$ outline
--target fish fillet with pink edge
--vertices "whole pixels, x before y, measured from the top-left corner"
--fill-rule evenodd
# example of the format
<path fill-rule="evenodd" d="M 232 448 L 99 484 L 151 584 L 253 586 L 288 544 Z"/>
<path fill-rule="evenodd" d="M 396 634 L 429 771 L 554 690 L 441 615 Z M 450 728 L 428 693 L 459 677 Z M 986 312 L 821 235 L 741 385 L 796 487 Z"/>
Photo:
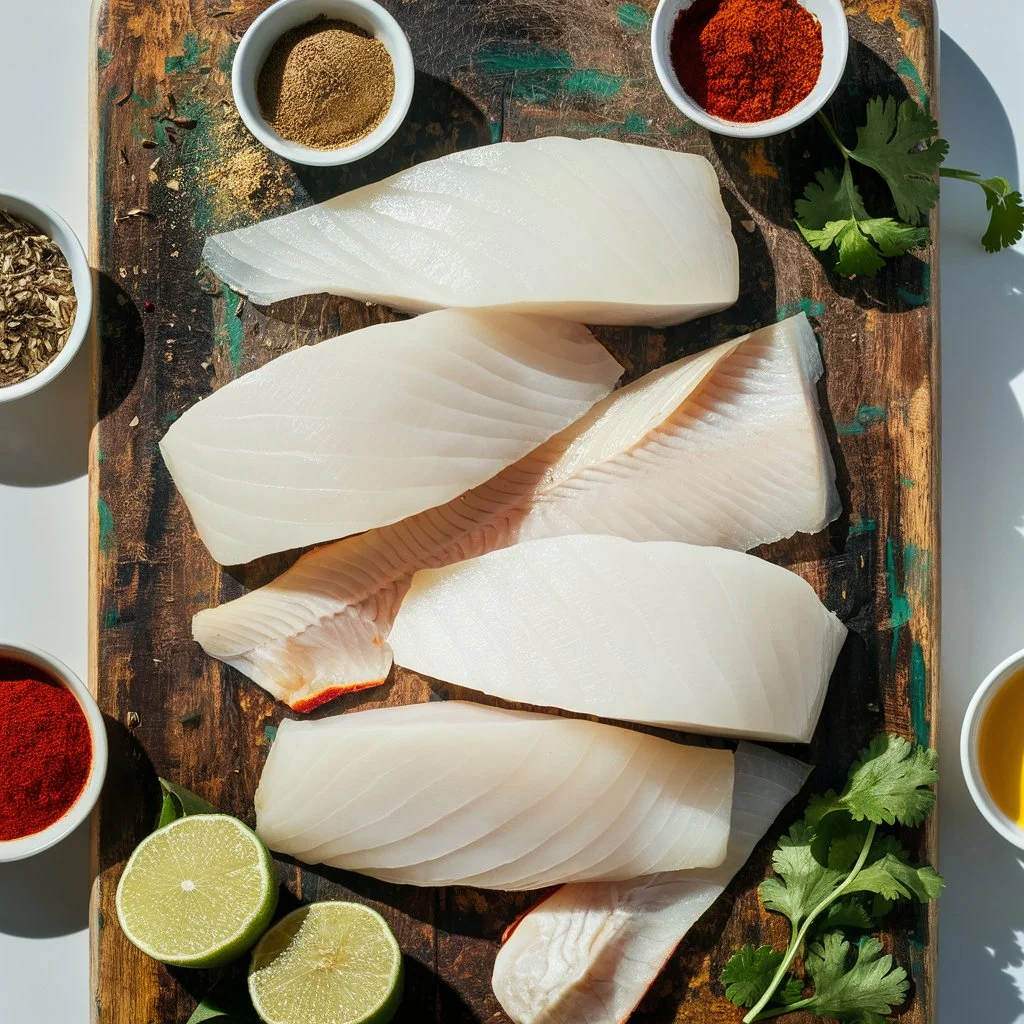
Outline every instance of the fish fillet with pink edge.
<path fill-rule="evenodd" d="M 725 861 L 716 868 L 661 873 L 624 882 L 579 883 L 563 886 L 516 923 L 496 957 L 492 979 L 493 990 L 501 1006 L 515 1024 L 620 1024 L 630 1016 L 682 939 L 724 891 L 783 808 L 799 791 L 811 770 L 806 765 L 762 747 L 741 742 L 735 756 L 735 777 L 729 839 Z"/>
<path fill-rule="evenodd" d="M 815 387 L 822 370 L 814 334 L 803 314 L 659 368 L 604 399 L 580 420 L 484 484 L 446 504 L 385 527 L 316 549 L 269 585 L 194 617 L 194 637 L 209 654 L 232 665 L 297 710 L 309 710 L 342 692 L 383 682 L 393 661 L 386 637 L 412 576 L 418 569 L 445 565 L 525 540 L 579 533 L 605 533 L 636 540 L 672 540 L 744 550 L 800 532 L 817 533 L 839 513 L 834 469 L 821 423 Z"/>
<path fill-rule="evenodd" d="M 202 255 L 222 280 L 260 304 L 311 293 L 334 293 L 417 312 L 444 307 L 483 308 L 542 314 L 596 324 L 666 326 L 733 305 L 738 296 L 738 253 L 714 168 L 704 157 L 597 138 L 581 140 L 553 137 L 491 145 L 444 155 L 314 206 L 209 238 Z"/>

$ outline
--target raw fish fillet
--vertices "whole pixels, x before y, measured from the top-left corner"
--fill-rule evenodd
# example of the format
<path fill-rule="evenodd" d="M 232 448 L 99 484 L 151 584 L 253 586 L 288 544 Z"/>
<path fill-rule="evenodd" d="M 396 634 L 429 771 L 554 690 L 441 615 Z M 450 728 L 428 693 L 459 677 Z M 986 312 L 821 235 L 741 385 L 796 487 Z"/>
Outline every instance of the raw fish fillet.
<path fill-rule="evenodd" d="M 209 552 L 224 565 L 245 562 L 265 554 L 334 539 L 397 521 L 449 500 L 495 475 L 578 418 L 610 391 L 623 370 L 584 327 L 557 320 L 497 313 L 445 310 L 407 321 L 377 325 L 286 354 L 230 383 L 190 409 L 172 425 L 159 447 Z"/>
<path fill-rule="evenodd" d="M 665 326 L 733 305 L 738 296 L 738 254 L 714 169 L 704 157 L 601 139 L 547 138 L 518 143 L 503 143 L 455 153 L 416 166 L 313 207 L 208 239 L 203 257 L 222 280 L 261 304 L 310 293 L 324 292 L 384 303 L 413 313 L 445 307 L 490 308 L 552 315 L 589 323 Z"/>
<path fill-rule="evenodd" d="M 497 955 L 491 984 L 500 1004 L 515 1024 L 619 1024 L 628 1018 L 684 936 L 723 892 L 785 805 L 795 796 L 809 775 L 810 767 L 765 748 L 741 742 L 735 756 L 735 778 L 731 825 L 726 858 L 720 867 L 658 874 L 625 882 L 578 883 L 564 886 L 523 917 L 516 925 Z"/>
<path fill-rule="evenodd" d="M 627 878 L 656 871 L 720 864 L 726 855 L 733 780 L 733 755 L 730 751 L 684 746 L 630 730 L 580 720 L 504 710 L 462 702 L 432 703 L 372 710 L 308 722 L 283 721 L 256 792 L 257 831 L 270 848 L 310 863 L 324 863 L 393 882 L 426 885 L 462 884 L 508 890 L 533 889 L 568 881 Z"/>
<path fill-rule="evenodd" d="M 383 682 L 393 660 L 386 640 L 394 615 L 416 569 L 451 563 L 524 540 L 577 533 L 607 533 L 635 540 L 668 540 L 745 549 L 799 532 L 815 533 L 840 511 L 833 466 L 820 420 L 814 384 L 822 370 L 813 333 L 803 314 L 659 369 L 607 397 L 580 420 L 487 483 L 441 507 L 313 551 L 271 584 L 193 618 L 194 636 L 209 654 L 229 663 L 297 710 L 308 710 L 346 690 Z"/>
<path fill-rule="evenodd" d="M 744 553 L 672 542 L 636 542 L 608 536 L 571 536 L 526 542 L 448 566 L 418 571 L 397 615 L 389 639 L 398 665 L 508 700 L 652 725 L 790 742 L 810 741 L 833 668 L 848 630 L 822 603 L 808 583 L 788 570 Z"/>

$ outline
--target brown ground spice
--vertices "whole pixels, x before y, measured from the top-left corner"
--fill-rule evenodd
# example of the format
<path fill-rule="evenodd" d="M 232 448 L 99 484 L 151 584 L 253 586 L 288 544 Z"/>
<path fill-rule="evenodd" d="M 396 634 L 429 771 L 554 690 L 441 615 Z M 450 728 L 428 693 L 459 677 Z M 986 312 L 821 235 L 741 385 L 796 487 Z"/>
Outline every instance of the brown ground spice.
<path fill-rule="evenodd" d="M 283 137 L 311 148 L 329 150 L 348 145 L 370 133 L 385 118 L 395 92 L 394 66 L 384 44 L 352 23 L 321 17 L 288 31 L 275 43 L 257 79 L 257 95 L 265 119 Z"/>

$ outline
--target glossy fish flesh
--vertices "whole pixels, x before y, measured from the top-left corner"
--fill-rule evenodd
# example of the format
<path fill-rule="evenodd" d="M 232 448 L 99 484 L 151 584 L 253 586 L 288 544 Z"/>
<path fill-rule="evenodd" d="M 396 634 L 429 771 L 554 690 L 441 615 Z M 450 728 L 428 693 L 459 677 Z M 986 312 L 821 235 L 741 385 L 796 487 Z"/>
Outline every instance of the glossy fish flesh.
<path fill-rule="evenodd" d="M 334 539 L 391 523 L 447 501 L 484 482 L 572 423 L 612 389 L 623 369 L 584 327 L 563 321 L 489 312 L 445 310 L 406 321 L 377 325 L 283 355 L 236 380 L 195 405 L 171 426 L 159 447 L 209 552 L 222 564 L 242 563 L 266 554 Z"/>
<path fill-rule="evenodd" d="M 465 150 L 428 161 L 315 206 L 208 239 L 203 258 L 223 281 L 261 304 L 320 291 L 385 304 L 411 312 L 450 307 L 498 309 L 551 315 L 588 323 L 665 326 L 733 305 L 738 295 L 738 254 L 714 169 L 704 157 L 596 138 L 577 140 L 553 137 Z"/>
<path fill-rule="evenodd" d="M 787 742 L 809 742 L 818 718 L 831 674 L 847 631 L 835 615 L 823 606 L 809 583 L 790 571 L 745 553 L 673 542 L 637 542 L 597 534 L 530 541 L 438 569 L 418 571 L 396 617 L 389 639 L 398 665 L 507 700 L 652 725 Z"/>
<path fill-rule="evenodd" d="M 538 888 L 569 881 L 626 878 L 655 871 L 721 863 L 726 854 L 733 779 L 733 755 L 730 751 L 684 746 L 634 731 L 586 721 L 498 709 L 464 702 L 435 702 L 365 711 L 313 721 L 283 721 L 268 758 L 255 799 L 258 833 L 271 849 L 310 863 L 324 863 L 392 882 L 420 885 L 465 885 L 510 890 Z"/>
<path fill-rule="evenodd" d="M 194 636 L 209 654 L 232 665 L 294 708 L 307 711 L 346 690 L 383 682 L 393 660 L 386 638 L 413 573 L 419 568 L 444 565 L 524 540 L 578 533 L 606 533 L 634 540 L 672 540 L 744 550 L 800 532 L 815 533 L 840 511 L 833 466 L 820 420 L 814 384 L 822 372 L 816 341 L 803 314 L 663 367 L 605 398 L 580 420 L 489 481 L 442 506 L 308 553 L 274 582 L 222 606 L 200 612 L 193 621 Z"/>
<path fill-rule="evenodd" d="M 496 958 L 491 984 L 500 1004 L 515 1024 L 619 1024 L 629 1017 L 688 931 L 720 896 L 785 805 L 800 791 L 810 771 L 808 766 L 763 747 L 741 742 L 735 756 L 735 777 L 731 824 L 726 860 L 717 868 L 662 873 L 624 882 L 579 883 L 563 886 L 517 922 Z"/>

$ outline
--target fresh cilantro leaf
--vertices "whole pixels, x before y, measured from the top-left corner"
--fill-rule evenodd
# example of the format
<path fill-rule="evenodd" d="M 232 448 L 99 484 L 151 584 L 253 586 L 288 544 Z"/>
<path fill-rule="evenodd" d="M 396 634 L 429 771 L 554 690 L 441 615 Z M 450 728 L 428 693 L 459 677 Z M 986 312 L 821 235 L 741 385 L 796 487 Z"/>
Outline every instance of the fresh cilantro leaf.
<path fill-rule="evenodd" d="M 867 104 L 866 123 L 857 129 L 857 144 L 846 155 L 878 172 L 886 182 L 893 197 L 899 217 L 910 225 L 917 225 L 938 201 L 938 182 L 936 174 L 948 151 L 948 141 L 934 138 L 939 129 L 935 120 L 912 100 L 907 99 L 900 103 L 893 97 L 874 97 Z"/>
<path fill-rule="evenodd" d="M 944 884 L 942 878 L 930 866 L 914 867 L 891 854 L 887 855 L 863 868 L 856 876 L 846 891 L 874 893 L 889 901 L 904 899 L 915 899 L 923 903 L 935 898 L 940 894 Z"/>
<path fill-rule="evenodd" d="M 860 894 L 839 899 L 830 905 L 819 920 L 823 929 L 851 928 L 861 930 L 867 930 L 872 928 L 876 925 L 878 916 L 874 912 L 874 907 L 867 906 L 864 899 Z"/>
<path fill-rule="evenodd" d="M 937 779 L 937 753 L 929 748 L 914 745 L 901 737 L 893 735 L 879 735 L 863 750 L 851 770 L 846 786 L 840 795 L 830 793 L 811 801 L 806 818 L 813 828 L 828 814 L 845 810 L 856 821 L 914 826 L 920 824 L 934 808 L 935 794 L 929 788 Z"/>
<path fill-rule="evenodd" d="M 828 223 L 854 218 L 867 219 L 868 215 L 861 196 L 853 181 L 851 170 L 847 161 L 841 175 L 831 168 L 817 172 L 814 182 L 808 184 L 802 198 L 795 202 L 797 218 L 803 227 L 810 229 L 823 229 Z"/>
<path fill-rule="evenodd" d="M 1008 181 L 1004 178 L 983 179 L 980 183 L 985 189 L 986 205 L 991 214 L 989 225 L 982 237 L 982 242 L 986 250 L 991 253 L 1013 245 L 1024 235 L 1024 204 L 1020 191 L 1012 191 Z"/>
<path fill-rule="evenodd" d="M 1008 180 L 1000 176 L 984 179 L 974 172 L 951 168 L 942 168 L 941 176 L 975 182 L 983 189 L 987 208 L 990 212 L 990 222 L 982 238 L 982 243 L 987 251 L 994 252 L 1014 244 L 1024 235 L 1024 202 L 1019 191 L 1014 191 Z"/>
<path fill-rule="evenodd" d="M 772 859 L 772 865 L 779 877 L 766 879 L 760 886 L 761 899 L 766 908 L 785 915 L 795 927 L 820 903 L 832 893 L 844 877 L 844 872 L 834 870 L 816 859 L 811 848 L 813 832 L 804 821 L 798 821 L 791 828 L 788 834 L 782 837 Z"/>
<path fill-rule="evenodd" d="M 884 257 L 901 255 L 930 240 L 928 229 L 899 223 L 891 218 L 869 218 L 865 209 L 862 198 L 853 181 L 848 159 L 840 177 L 832 169 L 818 172 L 815 182 L 809 183 L 802 198 L 796 202 L 797 225 L 809 246 L 824 252 L 834 247 L 839 251 L 834 270 L 843 275 L 873 277 L 884 265 Z"/>
<path fill-rule="evenodd" d="M 751 1007 L 767 990 L 783 958 L 782 954 L 768 945 L 757 947 L 748 944 L 741 947 L 735 952 L 722 970 L 721 979 L 725 987 L 726 997 L 738 1007 Z"/>
<path fill-rule="evenodd" d="M 882 1024 L 883 1018 L 904 1001 L 909 987 L 905 969 L 893 965 L 892 957 L 884 952 L 882 945 L 875 938 L 865 938 L 856 949 L 851 963 L 851 945 L 839 931 L 827 933 L 820 942 L 810 946 L 804 962 L 805 969 L 814 986 L 814 995 L 802 1003 L 801 1008 L 817 1015 L 852 1024 Z"/>

